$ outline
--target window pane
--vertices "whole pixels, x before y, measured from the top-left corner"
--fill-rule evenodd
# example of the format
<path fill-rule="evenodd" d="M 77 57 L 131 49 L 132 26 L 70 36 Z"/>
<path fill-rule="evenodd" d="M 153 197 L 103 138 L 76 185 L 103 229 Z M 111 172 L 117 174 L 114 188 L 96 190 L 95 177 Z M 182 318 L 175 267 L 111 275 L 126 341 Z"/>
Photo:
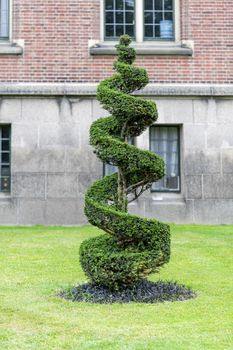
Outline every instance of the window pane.
<path fill-rule="evenodd" d="M 114 0 L 105 0 L 105 8 L 106 10 L 110 10 L 114 9 Z"/>
<path fill-rule="evenodd" d="M 126 23 L 129 24 L 133 24 L 134 19 L 134 15 L 133 12 L 126 12 Z"/>
<path fill-rule="evenodd" d="M 122 25 L 116 25 L 116 36 L 120 36 L 124 34 L 124 26 Z"/>
<path fill-rule="evenodd" d="M 9 140 L 6 140 L 2 141 L 2 150 L 8 151 L 9 149 Z"/>
<path fill-rule="evenodd" d="M 145 10 L 153 10 L 153 0 L 145 0 L 145 6 L 144 4 Z"/>
<path fill-rule="evenodd" d="M 10 167 L 8 166 L 4 166 L 3 164 L 1 172 L 2 177 L 3 176 L 9 176 L 10 174 Z"/>
<path fill-rule="evenodd" d="M 144 17 L 144 19 L 145 23 L 149 23 L 152 24 L 153 22 L 153 13 L 151 12 L 145 12 Z"/>
<path fill-rule="evenodd" d="M 155 27 L 155 33 L 154 37 L 156 38 L 160 38 L 160 27 L 161 26 L 157 25 Z"/>
<path fill-rule="evenodd" d="M 180 181 L 179 158 L 179 128 L 174 126 L 152 126 L 150 132 L 151 139 L 150 142 L 151 151 L 158 155 L 164 160 L 165 164 L 166 174 L 163 178 L 152 185 L 152 190 L 161 191 L 180 191 Z"/>
<path fill-rule="evenodd" d="M 131 36 L 132 37 L 134 37 L 134 26 L 132 25 L 126 25 L 126 29 L 125 33 Z"/>
<path fill-rule="evenodd" d="M 116 2 L 116 10 L 123 10 L 124 6 L 124 1 L 122 0 L 115 0 Z"/>
<path fill-rule="evenodd" d="M 112 25 L 106 25 L 106 36 L 109 37 L 114 37 L 114 26 Z"/>
<path fill-rule="evenodd" d="M 154 23 L 156 24 L 160 24 L 160 22 L 162 19 L 162 12 L 155 12 L 154 17 Z"/>
<path fill-rule="evenodd" d="M 125 3 L 125 10 L 134 10 L 134 0 L 126 0 Z"/>
<path fill-rule="evenodd" d="M 153 26 L 151 25 L 145 25 L 145 37 L 149 37 L 153 38 Z"/>
<path fill-rule="evenodd" d="M 164 0 L 164 10 L 172 10 L 172 0 Z"/>
<path fill-rule="evenodd" d="M 9 192 L 10 186 L 10 177 L 1 177 L 1 181 L 0 186 L 2 192 Z"/>
<path fill-rule="evenodd" d="M 105 164 L 104 167 L 104 176 L 110 175 L 118 171 L 118 170 L 117 166 L 112 165 L 108 164 Z"/>
<path fill-rule="evenodd" d="M 116 23 L 118 23 L 123 24 L 124 23 L 123 18 L 123 12 L 116 12 Z"/>
<path fill-rule="evenodd" d="M 10 128 L 7 126 L 4 126 L 0 127 L 2 135 L 2 138 L 9 138 L 10 136 Z"/>
<path fill-rule="evenodd" d="M 164 14 L 164 18 L 165 20 L 169 20 L 172 21 L 173 19 L 173 13 L 171 12 L 165 12 Z"/>
<path fill-rule="evenodd" d="M 154 9 L 157 10 L 163 10 L 163 0 L 154 0 Z"/>
<path fill-rule="evenodd" d="M 114 21 L 114 13 L 112 12 L 106 12 L 105 15 L 105 22 L 109 24 L 113 23 Z"/>
<path fill-rule="evenodd" d="M 4 153 L 2 152 L 1 158 L 1 162 L 4 163 L 9 163 L 10 157 L 9 158 L 9 153 Z"/>

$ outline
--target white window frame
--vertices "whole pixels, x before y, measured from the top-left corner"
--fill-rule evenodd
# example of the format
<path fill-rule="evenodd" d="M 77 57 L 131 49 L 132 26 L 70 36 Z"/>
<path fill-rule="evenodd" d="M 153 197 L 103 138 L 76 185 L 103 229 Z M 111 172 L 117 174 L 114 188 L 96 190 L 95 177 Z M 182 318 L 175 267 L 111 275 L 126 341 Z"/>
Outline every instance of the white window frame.
<path fill-rule="evenodd" d="M 174 0 L 174 34 L 175 40 L 158 40 L 144 40 L 144 0 L 135 0 L 135 44 L 142 44 L 144 43 L 149 46 L 150 45 L 154 46 L 155 45 L 167 45 L 176 44 L 180 43 L 180 0 Z M 114 45 L 117 41 L 106 41 L 104 37 L 105 28 L 104 27 L 104 0 L 100 0 L 100 38 L 102 43 L 105 43 L 110 45 Z"/>

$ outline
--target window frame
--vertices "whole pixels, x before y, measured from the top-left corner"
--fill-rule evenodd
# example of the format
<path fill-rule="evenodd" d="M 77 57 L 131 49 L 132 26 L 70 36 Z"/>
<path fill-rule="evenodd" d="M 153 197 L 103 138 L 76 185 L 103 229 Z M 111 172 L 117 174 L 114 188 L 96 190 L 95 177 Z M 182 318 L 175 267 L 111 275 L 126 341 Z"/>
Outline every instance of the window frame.
<path fill-rule="evenodd" d="M 9 129 L 9 165 L 9 175 L 6 177 L 9 177 L 9 187 L 6 191 L 2 190 L 1 180 L 2 178 L 2 172 L 1 174 L 2 169 L 2 165 L 1 156 L 0 159 L 0 195 L 9 194 L 11 191 L 11 163 L 12 165 L 11 159 L 12 151 L 11 147 L 12 141 L 11 139 L 12 135 L 12 131 L 11 124 L 5 123 L 1 123 L 0 126 L 0 157 L 1 155 L 1 151 L 2 133 L 2 127 L 8 127 Z"/>
<path fill-rule="evenodd" d="M 154 189 L 151 187 L 150 191 L 153 193 L 181 193 L 182 191 L 181 171 L 181 125 L 179 124 L 156 124 L 158 125 L 154 125 L 150 126 L 149 131 L 149 149 L 152 153 L 156 154 L 152 151 L 151 138 L 152 128 L 155 127 L 176 127 L 178 131 L 178 161 L 179 179 L 179 189 L 170 190 L 162 189 Z"/>
<path fill-rule="evenodd" d="M 151 46 L 154 45 L 162 45 L 166 46 L 180 43 L 180 0 L 173 0 L 173 5 L 174 7 L 173 12 L 174 20 L 173 18 L 174 38 L 172 39 L 161 39 L 159 38 L 145 39 L 144 36 L 145 27 L 144 22 L 144 0 L 135 0 L 135 16 L 134 14 L 135 22 L 135 37 L 132 43 L 139 44 L 143 44 Z M 115 45 L 118 39 L 112 40 L 114 39 L 105 39 L 105 0 L 100 0 L 100 38 L 102 43 L 110 44 Z"/>

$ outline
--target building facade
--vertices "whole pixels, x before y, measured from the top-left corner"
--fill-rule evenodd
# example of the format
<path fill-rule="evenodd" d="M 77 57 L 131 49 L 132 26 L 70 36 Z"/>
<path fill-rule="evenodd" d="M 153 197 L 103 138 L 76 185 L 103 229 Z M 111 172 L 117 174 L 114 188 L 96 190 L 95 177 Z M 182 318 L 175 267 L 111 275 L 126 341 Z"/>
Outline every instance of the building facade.
<path fill-rule="evenodd" d="M 55 1 L 0 0 L 0 208 L 0 224 L 17 224 L 76 225 L 86 222 L 83 210 L 84 194 L 89 185 L 111 169 L 105 166 L 97 159 L 89 145 L 89 127 L 95 119 L 108 115 L 96 101 L 96 87 L 99 81 L 113 74 L 112 65 L 115 58 L 115 45 L 119 36 L 124 33 L 131 34 L 137 53 L 136 65 L 147 68 L 151 83 L 139 94 L 156 101 L 159 113 L 158 122 L 134 141 L 135 145 L 160 154 L 166 160 L 166 176 L 129 207 L 134 213 L 171 222 L 221 224 L 233 223 L 233 1 L 167 0 L 62 0 Z"/>

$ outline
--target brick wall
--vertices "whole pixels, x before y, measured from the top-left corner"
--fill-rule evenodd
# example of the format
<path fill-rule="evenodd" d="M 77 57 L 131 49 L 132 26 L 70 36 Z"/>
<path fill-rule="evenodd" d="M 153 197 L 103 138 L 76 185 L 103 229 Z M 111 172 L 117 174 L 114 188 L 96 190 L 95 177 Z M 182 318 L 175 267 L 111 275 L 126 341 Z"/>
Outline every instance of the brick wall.
<path fill-rule="evenodd" d="M 92 39 L 99 40 L 99 6 L 100 0 L 39 0 L 35 1 L 27 0 L 13 0 L 13 39 L 24 39 L 24 54 L 20 56 L 0 56 L 0 82 L 97 82 L 105 76 L 112 74 L 112 65 L 113 57 L 90 57 L 88 51 L 88 40 Z M 233 0 L 181 0 L 181 37 L 185 40 L 193 40 L 195 46 L 194 57 L 160 56 L 144 56 L 137 60 L 137 64 L 147 67 L 152 82 L 182 83 L 233 83 Z"/>

